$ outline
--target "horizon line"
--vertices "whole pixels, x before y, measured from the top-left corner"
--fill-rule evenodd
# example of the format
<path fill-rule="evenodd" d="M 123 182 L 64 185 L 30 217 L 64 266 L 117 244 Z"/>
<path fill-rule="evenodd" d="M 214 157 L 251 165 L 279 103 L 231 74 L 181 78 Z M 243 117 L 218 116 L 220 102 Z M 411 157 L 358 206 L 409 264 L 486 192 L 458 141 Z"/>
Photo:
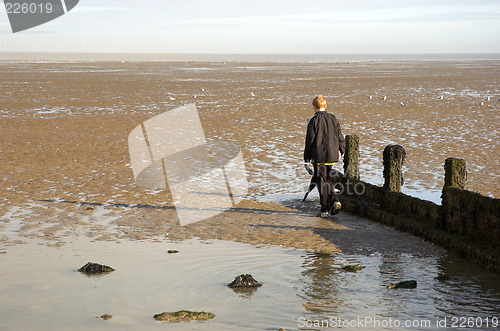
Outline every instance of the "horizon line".
<path fill-rule="evenodd" d="M 429 52 L 409 53 L 295 53 L 192 53 L 172 52 L 166 53 L 154 52 L 89 52 L 13 51 L 1 51 L 0 56 L 0 61 L 102 61 L 161 62 L 320 62 L 350 62 L 399 61 L 462 61 L 466 60 L 473 61 L 491 61 L 500 60 L 500 53 L 465 52 L 457 53 Z"/>

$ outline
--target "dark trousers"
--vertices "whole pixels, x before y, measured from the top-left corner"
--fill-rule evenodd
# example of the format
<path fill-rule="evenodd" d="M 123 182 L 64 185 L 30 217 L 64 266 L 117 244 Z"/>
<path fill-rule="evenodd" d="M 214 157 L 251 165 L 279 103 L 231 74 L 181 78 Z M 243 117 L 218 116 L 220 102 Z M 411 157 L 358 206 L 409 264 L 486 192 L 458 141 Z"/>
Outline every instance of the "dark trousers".
<path fill-rule="evenodd" d="M 320 199 L 321 212 L 329 212 L 334 203 L 339 200 L 335 193 L 333 180 L 331 176 L 332 172 L 332 165 L 320 165 L 314 164 L 314 173 L 311 182 L 313 182 L 318 190 Z"/>

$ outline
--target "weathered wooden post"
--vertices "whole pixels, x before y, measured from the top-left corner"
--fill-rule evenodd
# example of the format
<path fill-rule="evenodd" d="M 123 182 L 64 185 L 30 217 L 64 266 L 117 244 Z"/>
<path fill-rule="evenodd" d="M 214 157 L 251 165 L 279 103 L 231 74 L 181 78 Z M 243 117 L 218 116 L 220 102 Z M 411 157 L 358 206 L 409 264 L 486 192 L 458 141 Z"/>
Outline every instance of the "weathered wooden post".
<path fill-rule="evenodd" d="M 466 166 L 466 161 L 463 159 L 453 158 L 449 158 L 445 160 L 445 182 L 444 186 L 454 187 L 461 189 L 465 189 L 466 181 L 467 177 Z"/>
<path fill-rule="evenodd" d="M 359 179 L 359 137 L 356 135 L 345 135 L 346 146 L 344 156 L 344 176 L 350 178 L 354 178 Z"/>
<path fill-rule="evenodd" d="M 404 183 L 402 171 L 402 167 L 406 156 L 406 152 L 404 148 L 400 145 L 387 145 L 383 152 L 383 161 L 384 169 L 383 173 L 385 181 L 383 187 L 390 191 L 397 192 L 401 192 L 401 187 Z"/>
<path fill-rule="evenodd" d="M 445 159 L 445 181 L 442 193 L 442 216 L 437 226 L 441 229 L 461 233 L 465 232 L 466 224 L 472 220 L 469 216 L 466 220 L 460 217 L 460 211 L 463 207 L 460 196 L 456 189 L 465 189 L 467 175 L 466 168 L 466 162 L 464 159 L 452 158 Z"/>

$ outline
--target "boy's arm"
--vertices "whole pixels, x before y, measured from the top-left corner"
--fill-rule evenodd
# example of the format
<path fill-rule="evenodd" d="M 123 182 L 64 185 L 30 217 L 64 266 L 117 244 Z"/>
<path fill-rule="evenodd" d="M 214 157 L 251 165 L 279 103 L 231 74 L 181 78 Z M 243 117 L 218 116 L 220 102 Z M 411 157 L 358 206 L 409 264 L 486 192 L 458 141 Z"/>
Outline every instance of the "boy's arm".
<path fill-rule="evenodd" d="M 314 131 L 312 128 L 312 124 L 310 120 L 307 127 L 306 139 L 305 140 L 304 157 L 304 161 L 306 162 L 310 162 L 311 160 L 311 149 L 315 134 L 314 135 Z"/>
<path fill-rule="evenodd" d="M 338 130 L 337 134 L 339 141 L 339 152 L 342 156 L 345 152 L 345 139 L 343 134 L 341 130 L 340 123 L 338 123 Z M 339 156 L 340 158 L 340 155 Z"/>

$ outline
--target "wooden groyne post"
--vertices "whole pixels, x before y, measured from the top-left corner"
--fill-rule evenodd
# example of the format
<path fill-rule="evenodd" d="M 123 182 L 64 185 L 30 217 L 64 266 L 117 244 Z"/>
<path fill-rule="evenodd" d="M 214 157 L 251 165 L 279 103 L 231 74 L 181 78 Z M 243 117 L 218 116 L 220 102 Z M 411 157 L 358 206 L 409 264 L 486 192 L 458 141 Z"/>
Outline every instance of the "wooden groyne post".
<path fill-rule="evenodd" d="M 387 145 L 383 152 L 383 162 L 384 168 L 383 173 L 385 182 L 383 187 L 387 190 L 394 192 L 401 192 L 401 187 L 404 183 L 402 171 L 402 167 L 406 156 L 406 152 L 404 148 L 400 145 Z"/>
<path fill-rule="evenodd" d="M 345 137 L 346 145 L 344 157 L 344 176 L 348 178 L 354 178 L 359 179 L 359 137 L 356 135 L 346 135 Z"/>
<path fill-rule="evenodd" d="M 453 158 L 449 158 L 445 160 L 445 182 L 444 186 L 457 188 L 461 189 L 465 189 L 467 177 L 466 166 L 466 161 L 463 159 Z"/>
<path fill-rule="evenodd" d="M 449 230 L 453 228 L 460 229 L 459 232 L 464 232 L 458 224 L 463 222 L 456 222 L 458 212 L 462 207 L 460 204 L 460 195 L 462 194 L 456 193 L 461 190 L 465 190 L 467 176 L 466 167 L 466 162 L 464 159 L 452 158 L 447 158 L 444 165 L 445 173 L 445 181 L 442 192 L 442 216 L 438 223 L 438 228 L 444 230 Z M 458 200 L 459 206 L 454 206 Z"/>

